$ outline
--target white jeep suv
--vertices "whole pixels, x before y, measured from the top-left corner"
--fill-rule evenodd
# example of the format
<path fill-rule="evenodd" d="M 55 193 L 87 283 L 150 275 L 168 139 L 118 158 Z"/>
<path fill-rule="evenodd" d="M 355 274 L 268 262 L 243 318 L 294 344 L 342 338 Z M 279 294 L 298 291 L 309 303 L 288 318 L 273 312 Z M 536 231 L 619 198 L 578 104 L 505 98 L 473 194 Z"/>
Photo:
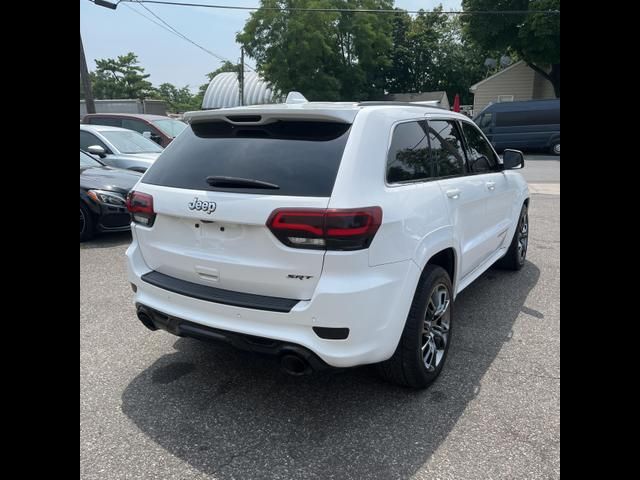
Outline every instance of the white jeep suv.
<path fill-rule="evenodd" d="M 279 356 L 282 367 L 290 373 L 301 374 L 327 367 L 347 367 L 377 363 L 383 376 L 399 384 L 421 388 L 432 382 L 442 369 L 451 340 L 454 297 L 493 264 L 520 270 L 525 260 L 528 232 L 528 186 L 520 174 L 510 169 L 525 165 L 521 151 L 506 150 L 501 160 L 477 126 L 464 115 L 421 105 L 384 102 L 340 103 L 312 103 L 278 104 L 193 112 L 184 115 L 189 125 L 164 151 L 129 194 L 127 204 L 132 216 L 132 243 L 127 251 L 129 279 L 134 290 L 138 319 L 151 330 L 164 329 L 176 335 L 225 341 L 237 347 Z"/>

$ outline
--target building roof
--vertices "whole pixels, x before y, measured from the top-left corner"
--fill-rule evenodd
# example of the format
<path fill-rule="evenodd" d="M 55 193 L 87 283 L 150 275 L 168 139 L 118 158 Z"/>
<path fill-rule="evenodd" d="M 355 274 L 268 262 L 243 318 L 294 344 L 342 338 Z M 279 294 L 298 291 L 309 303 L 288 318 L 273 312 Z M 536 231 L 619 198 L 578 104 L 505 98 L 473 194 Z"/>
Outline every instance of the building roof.
<path fill-rule="evenodd" d="M 223 72 L 216 75 L 211 81 L 208 86 L 203 99 L 202 108 L 207 109 L 216 108 L 235 107 L 240 105 L 238 74 L 235 72 Z M 244 71 L 244 105 L 267 104 L 276 101 L 272 86 L 265 81 L 255 72 L 249 71 Z"/>
<path fill-rule="evenodd" d="M 469 87 L 469 91 L 473 93 L 477 88 L 479 86 L 507 72 L 524 63 L 525 61 L 521 60 L 507 67 L 475 84 Z"/>

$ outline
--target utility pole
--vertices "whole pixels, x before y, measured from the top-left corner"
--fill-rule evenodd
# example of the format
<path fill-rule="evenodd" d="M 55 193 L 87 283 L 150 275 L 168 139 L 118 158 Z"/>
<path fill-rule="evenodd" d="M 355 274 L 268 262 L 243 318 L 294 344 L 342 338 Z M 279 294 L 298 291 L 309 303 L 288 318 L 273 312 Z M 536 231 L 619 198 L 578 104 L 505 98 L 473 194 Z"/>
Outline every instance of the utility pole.
<path fill-rule="evenodd" d="M 86 109 L 87 109 L 87 113 L 96 113 L 94 100 L 92 94 L 91 83 L 87 67 L 86 61 L 81 34 L 80 35 L 80 74 L 84 92 Z"/>
<path fill-rule="evenodd" d="M 238 76 L 239 80 L 239 93 L 240 105 L 244 107 L 244 49 L 241 45 L 241 55 L 240 68 Z"/>

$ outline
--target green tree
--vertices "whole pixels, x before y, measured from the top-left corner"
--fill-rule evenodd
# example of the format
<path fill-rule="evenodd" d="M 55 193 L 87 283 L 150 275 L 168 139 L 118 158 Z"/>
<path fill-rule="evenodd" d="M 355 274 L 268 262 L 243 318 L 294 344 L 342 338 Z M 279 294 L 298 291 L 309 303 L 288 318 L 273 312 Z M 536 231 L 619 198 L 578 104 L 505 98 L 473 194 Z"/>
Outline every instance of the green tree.
<path fill-rule="evenodd" d="M 142 99 L 147 96 L 152 92 L 152 84 L 146 80 L 150 75 L 144 73 L 144 68 L 138 65 L 138 61 L 137 57 L 134 53 L 130 52 L 128 54 L 119 56 L 115 59 L 99 59 L 95 60 L 96 66 L 96 70 L 91 73 L 93 91 L 95 98 L 100 99 L 126 98 L 131 99 Z"/>
<path fill-rule="evenodd" d="M 281 92 L 299 90 L 310 100 L 361 100 L 379 97 L 384 92 L 386 71 L 391 64 L 390 54 L 392 45 L 391 36 L 392 27 L 391 16 L 369 13 L 335 12 L 309 12 L 278 10 L 285 7 L 388 9 L 393 7 L 393 0 L 261 0 L 261 6 L 277 9 L 273 10 L 260 9 L 251 14 L 242 32 L 236 38 L 256 61 L 259 72 Z"/>
<path fill-rule="evenodd" d="M 483 63 L 488 53 L 464 34 L 458 17 L 447 15 L 443 12 L 442 5 L 430 12 L 421 11 L 412 19 L 405 11 L 393 16 L 393 34 L 392 64 L 387 73 L 387 90 L 391 93 L 438 91 L 446 91 L 448 96 L 452 100 L 456 94 L 460 94 L 462 104 L 472 102 L 472 95 L 468 90 L 469 86 L 483 78 L 486 72 Z"/>
<path fill-rule="evenodd" d="M 164 100 L 167 105 L 167 110 L 172 113 L 181 113 L 192 110 L 196 110 L 200 108 L 202 102 L 198 103 L 197 96 L 192 94 L 188 85 L 179 89 L 170 83 L 162 83 L 153 93 L 153 97 Z"/>
<path fill-rule="evenodd" d="M 552 83 L 556 96 L 560 97 L 560 14 L 529 13 L 520 15 L 489 15 L 477 14 L 464 16 L 462 21 L 469 36 L 485 48 L 491 50 L 502 50 L 511 49 L 533 69 L 538 72 Z M 515 10 L 560 11 L 560 0 L 462 0 L 463 11 L 473 12 L 479 10 Z"/>

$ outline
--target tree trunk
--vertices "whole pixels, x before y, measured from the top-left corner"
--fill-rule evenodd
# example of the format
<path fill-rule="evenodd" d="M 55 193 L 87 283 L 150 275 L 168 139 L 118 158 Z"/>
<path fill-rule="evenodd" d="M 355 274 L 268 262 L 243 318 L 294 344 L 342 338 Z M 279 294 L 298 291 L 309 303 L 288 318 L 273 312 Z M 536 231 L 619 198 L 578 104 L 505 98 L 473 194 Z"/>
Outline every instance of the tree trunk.
<path fill-rule="evenodd" d="M 556 98 L 560 98 L 560 65 L 559 63 L 551 65 L 551 70 L 548 72 L 542 68 L 532 63 L 527 63 L 527 65 L 540 74 L 545 78 L 552 84 Z"/>

